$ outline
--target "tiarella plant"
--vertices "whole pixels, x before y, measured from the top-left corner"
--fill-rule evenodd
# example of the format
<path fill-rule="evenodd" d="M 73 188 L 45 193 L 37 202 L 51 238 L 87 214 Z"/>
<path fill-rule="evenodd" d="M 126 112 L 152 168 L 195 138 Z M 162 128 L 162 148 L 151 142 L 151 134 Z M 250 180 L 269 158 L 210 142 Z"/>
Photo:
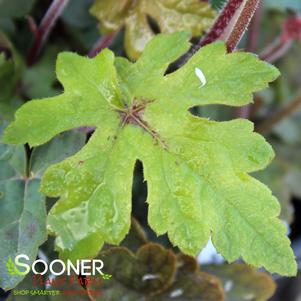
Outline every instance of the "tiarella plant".
<path fill-rule="evenodd" d="M 299 154 L 271 141 L 277 152 L 277 159 L 268 167 L 274 156 L 273 148 L 260 134 L 270 133 L 274 125 L 296 110 L 301 105 L 300 94 L 286 107 L 254 127 L 250 105 L 253 101 L 253 93 L 263 90 L 280 75 L 277 68 L 269 64 L 284 55 L 292 45 L 292 40 L 300 40 L 300 16 L 291 15 L 285 19 L 281 35 L 258 56 L 251 53 L 256 51 L 261 8 L 259 0 L 228 0 L 214 21 L 216 13 L 209 1 L 189 0 L 118 0 L 79 1 L 53 0 L 38 27 L 31 16 L 26 18 L 35 38 L 24 60 L 10 41 L 9 34 L 0 33 L 0 241 L 5 242 L 0 249 L 0 286 L 5 290 L 28 287 L 31 274 L 26 276 L 16 268 L 14 257 L 25 253 L 31 263 L 46 249 L 51 258 L 57 258 L 51 252 L 55 249 L 63 260 L 99 258 L 105 262 L 105 271 L 111 278 L 100 288 L 91 283 L 83 285 L 87 296 L 94 301 L 99 299 L 92 294 L 94 289 L 103 291 L 99 300 L 119 300 L 124 296 L 133 300 L 201 300 L 212 301 L 252 299 L 265 301 L 274 293 L 275 285 L 270 276 L 255 270 L 263 266 L 269 272 L 287 276 L 296 275 L 297 266 L 284 223 L 279 217 L 281 207 L 274 194 L 282 201 L 281 218 L 289 222 L 292 218 L 290 195 L 301 195 L 299 186 L 300 170 L 292 165 L 288 157 L 299 159 Z M 135 197 L 137 166 L 142 166 L 141 176 L 147 187 L 145 213 L 141 219 L 147 231 L 163 237 L 166 245 L 150 234 L 148 238 L 134 217 L 141 206 Z M 242 260 L 253 267 L 240 263 L 204 266 L 200 272 L 195 258 L 210 240 L 227 262 Z M 0 26 L 5 23 L 1 17 L 26 16 L 35 1 L 25 0 L 19 12 L 12 10 L 15 1 L 3 0 L 0 4 Z M 50 47 L 41 52 L 58 18 L 62 18 L 62 34 L 69 37 L 67 45 Z M 217 111 L 236 110 L 227 121 L 214 121 L 203 114 L 213 106 Z M 85 44 L 96 31 L 96 39 L 84 51 L 75 45 L 76 37 Z M 65 51 L 58 54 L 56 64 L 56 79 L 51 70 L 52 60 L 60 50 L 73 49 L 87 56 Z M 235 49 L 251 22 L 245 51 Z M 96 18 L 92 23 L 93 33 L 87 33 L 82 21 L 92 22 L 88 12 Z M 44 244 L 48 233 L 56 238 L 54 248 L 50 239 Z M 128 59 L 115 54 L 127 54 Z M 106 48 L 113 45 L 115 52 Z M 259 180 L 269 185 L 273 192 Z M 96 29 L 97 22 L 102 36 Z"/>
<path fill-rule="evenodd" d="M 136 63 L 117 57 L 110 50 L 104 50 L 92 60 L 72 53 L 59 54 L 56 70 L 58 78 L 64 87 L 64 93 L 54 98 L 30 101 L 17 111 L 15 121 L 5 130 L 4 141 L 8 143 L 21 144 L 29 143 L 31 147 L 43 144 L 60 132 L 83 126 L 95 126 L 96 130 L 85 147 L 75 155 L 47 169 L 43 177 L 41 189 L 46 195 L 60 198 L 50 212 L 48 218 L 48 230 L 57 236 L 56 245 L 63 258 L 82 258 L 95 256 L 104 243 L 119 244 L 124 238 L 130 226 L 132 179 L 135 162 L 139 159 L 143 163 L 145 179 L 148 185 L 149 223 L 158 235 L 167 233 L 171 242 L 186 254 L 195 255 L 205 246 L 211 235 L 217 250 L 230 262 L 242 257 L 246 262 L 258 267 L 263 266 L 270 271 L 285 275 L 295 275 L 296 266 L 286 233 L 286 226 L 277 218 L 280 210 L 279 204 L 267 187 L 247 174 L 263 168 L 274 158 L 272 149 L 261 136 L 253 132 L 253 126 L 249 121 L 240 119 L 227 122 L 217 122 L 193 116 L 188 110 L 197 105 L 220 104 L 239 106 L 249 103 L 252 99 L 251 93 L 264 88 L 280 74 L 276 68 L 257 59 L 254 55 L 241 52 L 227 54 L 225 43 L 219 42 L 213 43 L 200 49 L 183 67 L 168 75 L 164 75 L 168 65 L 186 52 L 190 47 L 188 33 L 160 34 L 150 42 Z"/>

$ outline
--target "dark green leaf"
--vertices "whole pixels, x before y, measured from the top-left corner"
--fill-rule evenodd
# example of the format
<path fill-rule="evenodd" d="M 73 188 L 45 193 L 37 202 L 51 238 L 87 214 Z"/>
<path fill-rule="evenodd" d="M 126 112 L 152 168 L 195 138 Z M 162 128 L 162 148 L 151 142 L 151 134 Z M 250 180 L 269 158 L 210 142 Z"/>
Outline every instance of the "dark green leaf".
<path fill-rule="evenodd" d="M 7 270 L 6 263 L 11 257 L 14 261 L 15 255 L 25 254 L 29 257 L 31 261 L 35 260 L 39 246 L 46 240 L 46 218 L 45 197 L 39 192 L 40 180 L 43 172 L 48 166 L 73 154 L 84 145 L 85 139 L 85 134 L 78 132 L 71 132 L 62 134 L 46 144 L 33 150 L 31 161 L 30 176 L 28 177 L 26 171 L 26 156 L 24 146 L 14 146 L 6 145 L 0 142 L 0 241 L 3 242 L 0 249 L 0 267 L 1 271 L 0 282 L 0 287 L 6 289 L 10 289 L 16 286 L 25 276 L 11 276 Z M 1 126 L 0 137 L 2 136 L 3 126 Z"/>
<path fill-rule="evenodd" d="M 11 276 L 6 266 L 6 262 L 17 255 L 22 254 L 26 254 L 32 262 L 36 257 L 38 247 L 46 240 L 46 213 L 43 195 L 39 191 L 40 180 L 36 179 L 29 179 L 24 176 L 25 164 L 25 150 L 23 146 L 15 147 L 7 146 L 0 143 L 0 203 L 0 241 L 2 242 L 0 250 L 0 268 L 1 272 L 0 281 L 0 286 L 4 289 L 9 289 L 14 287 L 24 278 L 20 275 Z"/>
<path fill-rule="evenodd" d="M 10 17 L 15 18 L 24 16 L 29 13 L 35 1 L 36 0 L 0 0 L 0 17 Z"/>
<path fill-rule="evenodd" d="M 5 34 L 0 31 L 0 88 L 0 119 L 8 120 L 12 119 L 12 117 L 16 109 L 21 105 L 21 101 L 14 95 L 19 78 L 20 80 L 21 73 L 23 68 L 21 60 L 18 54 L 15 50 L 13 46 Z"/>

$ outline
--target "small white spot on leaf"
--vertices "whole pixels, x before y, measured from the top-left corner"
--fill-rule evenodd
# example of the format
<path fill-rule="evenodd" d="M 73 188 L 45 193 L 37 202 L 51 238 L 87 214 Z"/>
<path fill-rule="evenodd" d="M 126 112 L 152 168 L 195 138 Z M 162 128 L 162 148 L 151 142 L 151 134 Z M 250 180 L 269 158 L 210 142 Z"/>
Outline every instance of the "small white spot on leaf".
<path fill-rule="evenodd" d="M 207 82 L 206 79 L 205 75 L 204 74 L 201 69 L 197 68 L 195 68 L 195 73 L 196 75 L 199 79 L 201 83 L 201 87 L 205 86 Z"/>

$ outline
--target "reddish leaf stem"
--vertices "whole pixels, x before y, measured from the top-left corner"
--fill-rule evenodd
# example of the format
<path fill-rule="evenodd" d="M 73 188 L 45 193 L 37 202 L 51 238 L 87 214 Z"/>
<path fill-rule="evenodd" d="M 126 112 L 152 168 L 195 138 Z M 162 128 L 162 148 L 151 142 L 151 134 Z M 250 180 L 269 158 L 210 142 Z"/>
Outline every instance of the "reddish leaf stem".
<path fill-rule="evenodd" d="M 246 51 L 255 53 L 257 49 L 258 43 L 258 39 L 260 26 L 262 14 L 262 3 L 259 3 L 258 7 L 255 13 L 252 21 L 249 28 L 246 47 Z M 251 105 L 249 104 L 242 107 L 237 108 L 235 113 L 236 117 L 240 118 L 244 118 L 246 119 L 250 118 L 251 112 Z"/>
<path fill-rule="evenodd" d="M 224 7 L 209 33 L 206 35 L 204 39 L 199 42 L 194 49 L 194 52 L 205 45 L 213 42 L 218 39 L 224 40 L 227 45 L 228 52 L 234 51 L 241 39 L 244 33 L 248 27 L 253 17 L 260 2 L 260 0 L 229 0 Z M 256 49 L 258 32 L 261 14 L 260 10 L 256 15 L 251 27 L 248 43 L 249 51 L 253 51 Z M 242 118 L 249 118 L 250 114 L 250 106 L 248 105 L 237 109 L 236 116 Z"/>
<path fill-rule="evenodd" d="M 176 65 L 183 65 L 198 49 L 219 39 L 225 41 L 229 52 L 234 51 L 237 45 L 242 37 L 250 22 L 261 0 L 228 0 L 215 22 L 212 28 L 202 40 L 197 44 L 193 46 L 185 56 L 181 58 L 179 63 Z"/>
<path fill-rule="evenodd" d="M 36 37 L 38 30 L 37 24 L 36 23 L 32 17 L 31 16 L 27 16 L 27 21 L 31 31 L 34 35 Z"/>
<path fill-rule="evenodd" d="M 285 55 L 292 45 L 292 40 L 288 40 L 284 41 L 280 38 L 277 38 L 274 42 L 265 49 L 264 48 L 263 52 L 259 55 L 261 59 L 266 61 L 270 63 L 273 63 Z"/>
<path fill-rule="evenodd" d="M 248 34 L 246 47 L 246 51 L 256 53 L 258 45 L 259 37 L 260 27 L 262 16 L 262 7 L 263 7 L 262 3 L 259 3 L 258 7 L 250 24 Z"/>
<path fill-rule="evenodd" d="M 244 0 L 240 7 L 236 11 L 233 17 L 230 22 L 221 36 L 221 39 L 225 41 L 227 45 L 228 51 L 231 52 L 235 50 L 242 37 L 244 33 L 248 27 L 261 0 Z"/>
<path fill-rule="evenodd" d="M 243 0 L 229 0 L 225 5 L 211 29 L 205 37 L 205 38 L 198 43 L 197 48 L 198 49 L 205 45 L 209 44 L 220 38 L 223 33 L 229 24 L 235 13 L 239 8 L 243 2 Z"/>
<path fill-rule="evenodd" d="M 261 0 L 229 0 L 223 9 L 212 28 L 203 40 L 197 45 L 197 49 L 218 39 L 224 40 L 226 43 L 229 52 L 233 52 L 241 39 L 251 20 Z"/>
<path fill-rule="evenodd" d="M 51 31 L 57 20 L 62 13 L 69 0 L 53 0 L 45 15 L 42 20 L 38 28 L 33 27 L 33 20 L 29 18 L 30 24 L 32 29 L 35 29 L 34 33 L 35 35 L 34 41 L 32 46 L 28 54 L 27 59 L 27 63 L 29 67 L 34 64 L 39 54 L 49 35 Z"/>
<path fill-rule="evenodd" d="M 95 57 L 102 49 L 106 48 L 112 43 L 115 38 L 117 34 L 117 32 L 115 33 L 113 33 L 102 36 L 99 39 L 93 46 L 91 50 L 89 51 L 88 56 L 91 58 Z"/>
<path fill-rule="evenodd" d="M 280 58 L 285 55 L 292 45 L 294 40 L 301 41 L 301 16 L 295 15 L 286 19 L 283 24 L 282 31 L 279 37 L 275 39 L 273 43 L 264 49 L 260 55 L 260 58 L 267 61 L 271 63 L 274 62 Z"/>

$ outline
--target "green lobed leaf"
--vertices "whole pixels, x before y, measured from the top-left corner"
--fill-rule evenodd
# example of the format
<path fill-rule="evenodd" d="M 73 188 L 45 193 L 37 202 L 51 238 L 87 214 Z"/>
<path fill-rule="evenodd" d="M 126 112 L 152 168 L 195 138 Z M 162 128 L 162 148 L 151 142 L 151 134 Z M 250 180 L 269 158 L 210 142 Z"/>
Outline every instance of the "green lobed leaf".
<path fill-rule="evenodd" d="M 16 120 L 6 130 L 5 138 L 8 143 L 28 143 L 33 146 L 44 143 L 60 132 L 79 126 L 95 126 L 96 130 L 86 146 L 74 156 L 49 168 L 44 175 L 41 189 L 46 195 L 60 198 L 50 212 L 48 219 L 49 231 L 57 236 L 56 244 L 63 258 L 77 259 L 95 256 L 104 243 L 119 244 L 130 228 L 131 190 L 134 165 L 137 159 L 143 163 L 145 179 L 148 185 L 149 223 L 158 235 L 167 233 L 173 244 L 188 254 L 195 255 L 205 246 L 211 235 L 215 248 L 230 262 L 242 257 L 245 261 L 257 267 L 263 266 L 270 271 L 285 275 L 293 275 L 296 271 L 296 265 L 289 241 L 285 234 L 287 229 L 278 218 L 280 206 L 267 187 L 247 174 L 265 168 L 274 156 L 271 146 L 258 134 L 253 132 L 253 123 L 240 119 L 224 122 L 217 122 L 191 115 L 188 109 L 195 105 L 222 104 L 237 106 L 249 103 L 252 99 L 252 93 L 262 89 L 280 74 L 275 67 L 259 60 L 255 55 L 241 52 L 227 54 L 225 45 L 220 41 L 202 48 L 181 68 L 172 74 L 164 75 L 169 64 L 189 49 L 188 34 L 181 32 L 172 34 L 161 34 L 151 41 L 135 65 L 122 58 L 115 59 L 111 51 L 105 50 L 92 60 L 72 53 L 59 54 L 57 65 L 57 75 L 65 90 L 64 94 L 51 98 L 27 102 L 16 114 Z M 196 73 L 196 68 L 203 73 L 206 83 L 202 83 Z"/>
<path fill-rule="evenodd" d="M 171 33 L 177 31 L 185 30 L 190 31 L 193 36 L 198 36 L 211 26 L 215 15 L 214 11 L 208 3 L 197 0 L 155 0 L 151 1 L 145 0 L 132 1 L 126 0 L 119 1 L 111 0 L 96 0 L 90 11 L 92 15 L 96 17 L 100 23 L 100 29 L 102 33 L 113 32 L 125 25 L 125 49 L 129 57 L 136 60 L 140 55 L 148 42 L 156 35 L 150 23 L 156 23 L 161 33 Z M 149 20 L 151 17 L 152 21 Z"/>

